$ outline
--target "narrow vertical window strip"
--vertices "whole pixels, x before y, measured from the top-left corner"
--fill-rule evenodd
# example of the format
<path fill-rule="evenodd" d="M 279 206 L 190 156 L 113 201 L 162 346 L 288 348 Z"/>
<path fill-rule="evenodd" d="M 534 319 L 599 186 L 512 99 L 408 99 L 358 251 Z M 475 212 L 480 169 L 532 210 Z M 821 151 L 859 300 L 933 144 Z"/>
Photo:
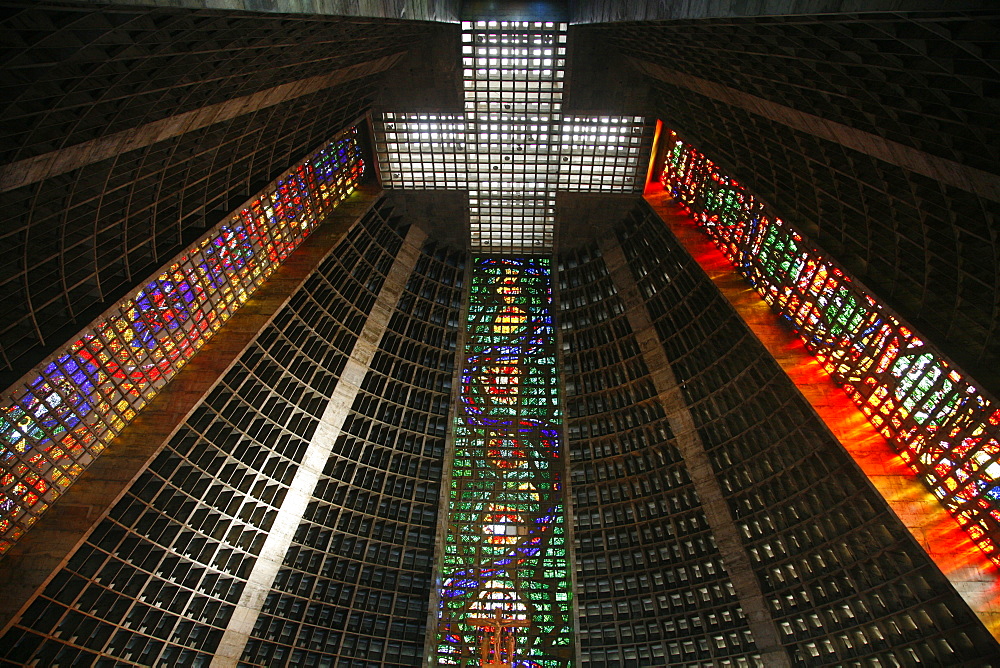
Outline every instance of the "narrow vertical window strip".
<path fill-rule="evenodd" d="M 567 560 L 561 450 L 562 409 L 559 401 L 555 335 L 551 312 L 551 261 L 547 258 L 475 258 L 470 289 L 465 361 L 460 392 L 460 409 L 455 422 L 455 443 L 449 503 L 449 527 L 444 551 L 436 665 L 514 665 L 523 668 L 562 668 L 569 665 L 572 652 L 570 583 Z"/>
<path fill-rule="evenodd" d="M 49 506 L 100 455 L 110 442 L 321 222 L 323 215 L 352 193 L 364 170 L 355 127 L 343 132 L 270 185 L 246 205 L 201 237 L 112 311 L 85 329 L 77 339 L 37 367 L 26 383 L 9 389 L 0 405 L 0 554 L 5 554 Z"/>
<path fill-rule="evenodd" d="M 671 131 L 661 182 L 689 212 L 731 262 L 781 317 L 789 321 L 808 349 L 909 466 L 923 479 L 934 495 L 992 561 L 1000 566 L 1000 410 L 981 388 L 950 365 L 937 350 L 857 284 L 789 224 L 773 216 L 744 187 Z"/>

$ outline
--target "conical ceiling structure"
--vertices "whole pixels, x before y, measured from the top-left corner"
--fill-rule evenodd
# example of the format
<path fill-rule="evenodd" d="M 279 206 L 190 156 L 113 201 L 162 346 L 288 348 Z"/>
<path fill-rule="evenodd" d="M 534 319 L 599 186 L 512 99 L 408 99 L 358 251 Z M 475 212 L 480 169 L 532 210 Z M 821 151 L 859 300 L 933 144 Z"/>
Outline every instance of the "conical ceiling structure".
<path fill-rule="evenodd" d="M 219 7 L 70 3 L 7 6 L 3 160 L 4 238 L 0 439 L 0 658 L 12 665 L 646 666 L 986 665 L 997 656 L 995 541 L 1000 539 L 996 348 L 996 238 L 997 14 L 970 3 L 966 9 L 871 7 L 869 12 L 721 11 L 709 4 L 668 9 L 629 3 L 360 3 L 348 9 L 323 2 Z"/>

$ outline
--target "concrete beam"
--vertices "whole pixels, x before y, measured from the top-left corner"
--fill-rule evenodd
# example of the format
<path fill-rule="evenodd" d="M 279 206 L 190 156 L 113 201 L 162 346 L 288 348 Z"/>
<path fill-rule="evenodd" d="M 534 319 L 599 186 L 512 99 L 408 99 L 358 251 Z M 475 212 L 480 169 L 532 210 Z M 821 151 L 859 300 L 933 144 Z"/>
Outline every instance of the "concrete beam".
<path fill-rule="evenodd" d="M 354 80 L 382 72 L 390 68 L 404 55 L 400 52 L 374 60 L 339 69 L 332 72 L 280 85 L 255 93 L 172 116 L 85 142 L 7 164 L 0 169 L 0 192 L 4 192 L 71 171 L 78 168 L 218 123 L 226 121 Z"/>
<path fill-rule="evenodd" d="M 358 191 L 338 207 L 334 212 L 249 299 L 121 433 L 108 448 L 53 505 L 44 518 L 13 546 L 0 564 L 0 637 L 5 633 L 129 488 L 207 393 L 223 376 L 255 338 L 260 329 L 272 319 L 356 220 L 366 213 L 377 199 L 377 193 Z"/>
<path fill-rule="evenodd" d="M 791 661 L 780 639 L 779 633 L 754 572 L 748 555 L 692 416 L 652 322 L 621 247 L 614 238 L 604 236 L 599 246 L 612 281 L 627 307 L 626 316 L 640 349 L 679 450 L 698 497 L 729 576 L 764 664 L 770 668 L 791 667 Z"/>
<path fill-rule="evenodd" d="M 412 225 L 389 272 L 302 459 L 249 577 L 211 663 L 211 668 L 235 668 L 238 664 L 265 602 L 324 470 L 333 448 L 363 382 L 393 313 L 420 255 L 420 249 L 428 234 Z"/>
<path fill-rule="evenodd" d="M 907 145 L 892 140 L 749 94 L 733 88 L 673 70 L 651 62 L 629 57 L 628 59 L 638 70 L 652 78 L 693 92 L 768 119 L 804 133 L 826 140 L 885 162 L 994 201 L 1000 201 L 1000 175 L 982 170 L 951 160 L 933 155 Z"/>

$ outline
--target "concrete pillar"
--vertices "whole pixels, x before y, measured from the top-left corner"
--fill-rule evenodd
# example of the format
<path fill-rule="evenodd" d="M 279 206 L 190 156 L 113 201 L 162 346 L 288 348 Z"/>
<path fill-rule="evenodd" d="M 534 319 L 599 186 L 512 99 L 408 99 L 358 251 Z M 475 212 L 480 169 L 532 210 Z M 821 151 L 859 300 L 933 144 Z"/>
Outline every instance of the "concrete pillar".
<path fill-rule="evenodd" d="M 665 192 L 646 196 L 647 201 L 735 309 L 758 339 L 775 359 L 834 435 L 849 453 L 900 520 L 937 565 L 995 638 L 1000 639 L 1000 569 L 986 557 L 857 407 L 835 383 L 816 358 L 806 351 L 801 340 L 777 318 L 760 296 L 737 272 L 710 240 Z"/>
<path fill-rule="evenodd" d="M 336 386 L 304 455 L 248 579 L 211 664 L 212 668 L 236 667 L 255 624 L 329 458 L 333 446 L 339 435 L 400 297 L 420 255 L 420 249 L 427 235 L 415 226 L 411 226 Z"/>
<path fill-rule="evenodd" d="M 16 544 L 3 559 L 0 580 L 0 636 L 17 619 L 136 480 L 206 395 L 254 340 L 258 332 L 273 318 L 351 226 L 368 211 L 377 200 L 377 192 L 363 188 L 340 204 L 318 228 L 272 275 L 114 440 L 108 448 L 57 501 L 43 519 Z"/>
<path fill-rule="evenodd" d="M 633 332 L 674 436 L 676 445 L 682 457 L 723 560 L 726 571 L 732 583 L 763 661 L 768 668 L 791 667 L 790 659 L 781 642 L 776 625 L 753 570 L 747 553 L 693 419 L 644 303 L 621 247 L 615 239 L 604 237 L 600 245 L 602 255 L 616 289 L 627 306 L 626 316 Z"/>

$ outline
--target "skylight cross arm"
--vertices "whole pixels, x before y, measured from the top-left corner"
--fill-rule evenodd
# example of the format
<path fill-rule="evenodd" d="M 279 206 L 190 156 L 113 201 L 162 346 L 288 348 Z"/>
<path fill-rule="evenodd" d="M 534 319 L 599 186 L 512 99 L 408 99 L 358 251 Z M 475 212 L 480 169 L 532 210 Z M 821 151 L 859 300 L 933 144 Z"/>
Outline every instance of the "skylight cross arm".
<path fill-rule="evenodd" d="M 402 113 L 388 112 L 375 119 L 376 152 L 382 171 L 383 184 L 385 188 L 467 190 L 469 186 L 467 158 L 469 138 L 465 114 L 452 114 Z"/>
<path fill-rule="evenodd" d="M 559 129 L 558 154 L 560 169 L 558 189 L 562 191 L 580 192 L 641 193 L 644 186 L 645 169 L 650 157 L 654 127 L 642 116 L 583 116 L 569 115 L 564 117 Z"/>
<path fill-rule="evenodd" d="M 385 188 L 468 189 L 471 250 L 478 252 L 503 253 L 548 253 L 553 251 L 556 191 L 622 193 L 641 193 L 654 129 L 641 117 L 562 115 L 565 74 L 567 24 L 524 21 L 480 21 L 463 23 L 461 63 L 464 76 L 464 113 L 446 114 L 385 113 L 376 123 L 376 141 Z"/>

